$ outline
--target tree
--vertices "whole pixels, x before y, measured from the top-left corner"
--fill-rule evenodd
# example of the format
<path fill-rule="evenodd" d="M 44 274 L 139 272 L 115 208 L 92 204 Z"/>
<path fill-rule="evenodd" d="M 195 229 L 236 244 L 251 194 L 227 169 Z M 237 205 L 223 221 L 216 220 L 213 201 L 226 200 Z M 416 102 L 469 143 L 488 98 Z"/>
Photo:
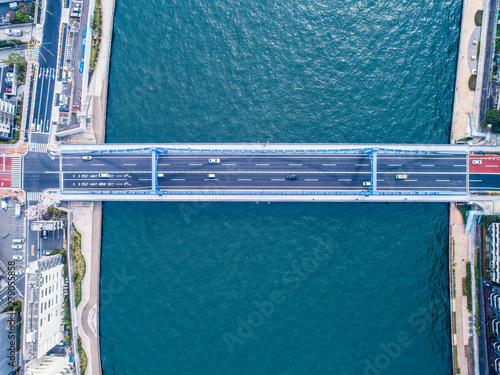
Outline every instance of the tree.
<path fill-rule="evenodd" d="M 500 110 L 499 110 L 491 109 L 493 110 L 489 110 L 486 115 L 486 120 L 487 124 L 491 124 L 496 125 L 500 123 Z"/>
<path fill-rule="evenodd" d="M 26 72 L 27 62 L 25 58 L 21 54 L 17 53 L 10 53 L 7 59 L 1 61 L 3 63 L 11 67 L 15 64 L 18 66 L 19 72 L 24 74 Z"/>

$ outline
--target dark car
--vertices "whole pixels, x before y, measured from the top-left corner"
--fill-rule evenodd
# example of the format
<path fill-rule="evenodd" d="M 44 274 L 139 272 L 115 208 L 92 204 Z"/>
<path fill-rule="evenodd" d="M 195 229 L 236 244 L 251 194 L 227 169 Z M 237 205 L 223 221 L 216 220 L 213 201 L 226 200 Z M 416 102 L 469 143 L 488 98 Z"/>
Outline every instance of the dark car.
<path fill-rule="evenodd" d="M 46 230 L 42 230 L 42 231 L 41 235 L 42 239 L 46 239 L 48 238 L 48 234 Z"/>
<path fill-rule="evenodd" d="M 298 175 L 296 174 L 288 174 L 286 177 L 287 180 L 296 180 L 298 179 Z"/>

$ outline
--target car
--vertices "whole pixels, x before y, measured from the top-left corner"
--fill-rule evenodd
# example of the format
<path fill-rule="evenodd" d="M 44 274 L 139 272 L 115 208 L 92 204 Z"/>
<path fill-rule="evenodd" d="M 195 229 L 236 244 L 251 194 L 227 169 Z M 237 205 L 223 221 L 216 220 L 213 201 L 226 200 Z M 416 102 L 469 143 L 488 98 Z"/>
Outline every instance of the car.
<path fill-rule="evenodd" d="M 15 276 L 20 276 L 23 272 L 23 270 L 16 270 L 15 272 Z"/>
<path fill-rule="evenodd" d="M 0 204 L 1 204 L 1 208 L 2 210 L 6 210 L 8 207 L 7 201 L 6 199 L 2 199 L 1 203 Z"/>
<path fill-rule="evenodd" d="M 207 162 L 212 163 L 220 163 L 220 159 L 218 158 L 211 158 L 207 160 L 209 161 Z"/>
<path fill-rule="evenodd" d="M 298 179 L 298 175 L 296 174 L 288 174 L 286 177 L 287 180 L 296 180 Z"/>
<path fill-rule="evenodd" d="M 164 177 L 164 173 L 157 173 L 157 177 L 159 178 L 163 178 Z"/>
<path fill-rule="evenodd" d="M 67 80 L 68 83 L 72 83 L 73 76 L 73 72 L 69 71 L 68 73 Z"/>
<path fill-rule="evenodd" d="M 13 255 L 13 260 L 19 260 L 19 261 L 23 259 L 23 256 L 21 255 Z"/>
<path fill-rule="evenodd" d="M 209 174 L 207 174 L 207 178 L 209 179 L 213 179 L 217 176 L 215 174 L 211 173 Z"/>
<path fill-rule="evenodd" d="M 17 250 L 21 250 L 23 247 L 23 245 L 19 244 L 13 244 L 12 247 L 12 249 Z"/>
<path fill-rule="evenodd" d="M 92 156 L 88 155 L 84 156 L 82 156 L 82 160 L 92 160 Z"/>
<path fill-rule="evenodd" d="M 48 237 L 48 232 L 46 230 L 42 230 L 41 235 L 42 239 L 47 239 Z"/>
<path fill-rule="evenodd" d="M 12 72 L 7 72 L 6 75 L 7 78 L 12 78 L 14 75 L 14 73 Z"/>
<path fill-rule="evenodd" d="M 42 253 L 44 256 L 48 256 L 52 255 L 52 251 L 50 250 L 45 250 L 47 251 L 43 251 Z"/>
<path fill-rule="evenodd" d="M 19 30 L 9 29 L 5 29 L 5 35 L 12 36 L 21 36 L 23 35 L 23 31 Z"/>
<path fill-rule="evenodd" d="M 6 93 L 12 93 L 12 88 L 7 87 L 5 90 Z"/>
<path fill-rule="evenodd" d="M 396 177 L 396 179 L 406 179 L 409 177 L 405 174 L 398 174 L 394 177 Z"/>
<path fill-rule="evenodd" d="M 7 77 L 5 80 L 6 83 L 13 82 L 13 77 Z"/>
<path fill-rule="evenodd" d="M 369 187 L 371 184 L 371 182 L 369 181 L 364 181 L 363 184 L 364 187 Z"/>
<path fill-rule="evenodd" d="M 472 159 L 472 164 L 478 165 L 482 164 L 482 160 L 474 159 L 473 161 Z"/>

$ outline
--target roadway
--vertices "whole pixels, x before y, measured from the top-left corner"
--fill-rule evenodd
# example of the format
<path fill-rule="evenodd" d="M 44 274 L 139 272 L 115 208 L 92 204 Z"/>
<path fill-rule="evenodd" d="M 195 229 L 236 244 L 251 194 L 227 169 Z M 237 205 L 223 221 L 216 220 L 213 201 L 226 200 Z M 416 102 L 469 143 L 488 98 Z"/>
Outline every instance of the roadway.
<path fill-rule="evenodd" d="M 59 188 L 59 158 L 55 157 L 52 157 L 46 153 L 39 153 L 31 152 L 24 156 L 24 172 L 22 176 L 23 180 L 23 189 L 27 192 L 40 192 L 48 188 Z"/>
<path fill-rule="evenodd" d="M 298 155 L 279 155 L 275 156 L 261 155 L 212 154 L 209 156 L 200 154 L 179 155 L 163 154 L 158 157 L 157 172 L 164 175 L 157 178 L 161 190 L 183 190 L 198 189 L 217 190 L 226 189 L 249 190 L 261 189 L 272 190 L 322 190 L 361 191 L 369 189 L 363 183 L 369 182 L 371 177 L 370 157 L 364 154 Z M 467 156 L 462 154 L 452 155 L 447 154 L 425 155 L 380 154 L 377 159 L 377 189 L 381 191 L 444 191 L 463 193 L 467 191 Z M 62 154 L 63 190 L 70 191 L 151 190 L 152 166 L 151 154 L 139 154 L 93 154 L 91 160 L 83 160 L 81 154 Z M 297 174 L 297 180 L 287 180 L 287 174 Z M 209 157 L 220 159 L 220 163 L 209 163 Z M 397 179 L 395 174 L 407 174 L 406 178 Z M 212 173 L 216 177 L 208 177 Z"/>

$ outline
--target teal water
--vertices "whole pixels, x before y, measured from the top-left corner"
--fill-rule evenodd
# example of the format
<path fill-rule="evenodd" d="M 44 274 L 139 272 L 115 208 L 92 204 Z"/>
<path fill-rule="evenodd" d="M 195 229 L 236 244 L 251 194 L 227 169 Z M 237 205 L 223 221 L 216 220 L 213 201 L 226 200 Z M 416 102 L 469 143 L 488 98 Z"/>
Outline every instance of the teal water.
<path fill-rule="evenodd" d="M 448 273 L 447 208 L 446 204 L 279 204 L 105 203 L 104 210 L 101 292 L 101 345 L 104 374 L 441 374 L 451 373 Z M 247 1 L 215 0 L 211 2 L 152 0 L 148 2 L 117 3 L 109 88 L 107 142 L 233 142 L 256 141 L 285 142 L 385 142 L 446 143 L 449 135 L 461 3 L 449 1 L 290 1 L 282 4 L 261 0 Z"/>

